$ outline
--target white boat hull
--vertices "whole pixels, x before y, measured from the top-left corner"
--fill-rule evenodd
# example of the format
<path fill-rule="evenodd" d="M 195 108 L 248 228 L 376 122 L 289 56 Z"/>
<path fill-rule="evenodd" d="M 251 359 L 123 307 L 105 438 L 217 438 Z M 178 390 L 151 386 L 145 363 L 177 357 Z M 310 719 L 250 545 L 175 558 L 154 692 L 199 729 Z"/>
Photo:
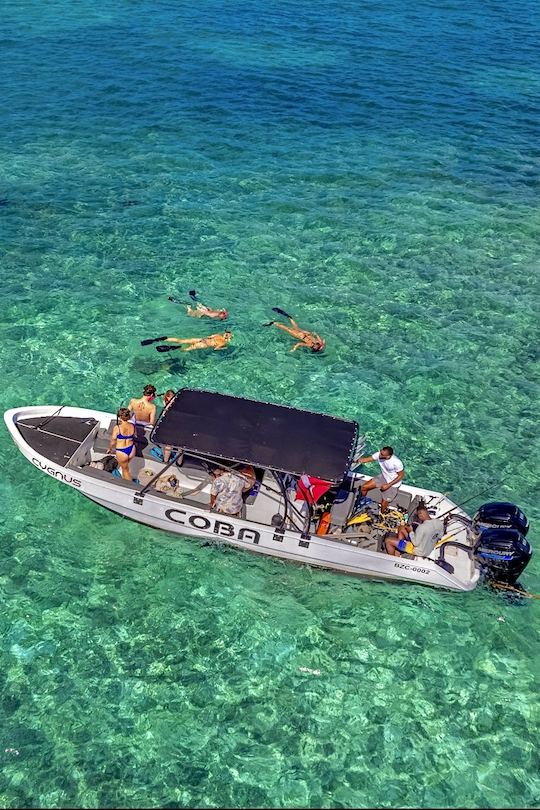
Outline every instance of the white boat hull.
<path fill-rule="evenodd" d="M 17 427 L 18 420 L 34 417 L 45 418 L 59 409 L 51 405 L 8 410 L 4 418 L 12 439 L 24 457 L 39 470 L 81 493 L 94 502 L 125 517 L 143 524 L 175 534 L 223 543 L 255 553 L 328 569 L 355 576 L 381 580 L 406 581 L 460 591 L 472 590 L 477 584 L 479 573 L 471 562 L 468 577 L 451 574 L 436 564 L 434 559 L 394 557 L 334 540 L 326 536 L 303 535 L 295 531 L 281 530 L 248 520 L 214 513 L 203 507 L 198 508 L 181 501 L 158 496 L 149 492 L 138 498 L 136 487 L 122 486 L 112 475 L 109 480 L 96 479 L 82 469 L 63 466 L 36 452 L 25 440 Z M 113 414 L 87 409 L 64 407 L 62 416 L 95 419 L 104 427 L 110 424 Z M 411 492 L 437 496 L 436 492 L 410 487 Z M 453 504 L 441 495 L 440 500 L 441 509 L 451 508 Z"/>

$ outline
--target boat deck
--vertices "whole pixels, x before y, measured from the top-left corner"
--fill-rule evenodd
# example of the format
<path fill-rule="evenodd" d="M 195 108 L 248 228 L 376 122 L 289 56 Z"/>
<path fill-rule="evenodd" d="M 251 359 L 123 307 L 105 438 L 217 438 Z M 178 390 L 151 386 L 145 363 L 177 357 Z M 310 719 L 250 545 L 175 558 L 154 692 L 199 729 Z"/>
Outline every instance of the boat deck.
<path fill-rule="evenodd" d="M 83 442 L 98 424 L 97 420 L 62 416 L 45 417 L 38 417 L 26 418 L 17 422 L 17 427 L 25 441 L 39 454 L 45 456 L 55 463 L 65 467 Z"/>

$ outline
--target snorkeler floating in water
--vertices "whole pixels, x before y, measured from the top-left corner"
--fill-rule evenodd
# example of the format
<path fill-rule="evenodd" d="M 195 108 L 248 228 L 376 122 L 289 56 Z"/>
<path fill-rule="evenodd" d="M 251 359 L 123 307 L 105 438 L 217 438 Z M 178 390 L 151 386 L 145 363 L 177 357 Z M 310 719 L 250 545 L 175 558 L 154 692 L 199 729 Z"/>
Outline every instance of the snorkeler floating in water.
<path fill-rule="evenodd" d="M 274 325 L 278 328 L 286 332 L 299 341 L 289 350 L 292 352 L 298 348 L 304 346 L 311 349 L 314 352 L 321 352 L 325 347 L 325 341 L 317 334 L 307 330 L 301 329 L 294 319 L 286 312 L 278 307 L 274 307 L 272 310 L 278 313 L 289 319 L 291 327 L 285 325 L 274 321 L 269 322 L 266 326 Z"/>
<path fill-rule="evenodd" d="M 161 352 L 165 352 L 177 349 L 184 351 L 191 351 L 205 349 L 221 350 L 226 348 L 233 336 L 233 333 L 227 330 L 222 334 L 215 334 L 202 338 L 182 338 L 168 337 L 159 339 L 169 342 L 186 345 L 170 346 L 161 345 L 156 347 L 157 351 Z"/>
<path fill-rule="evenodd" d="M 188 305 L 186 308 L 187 316 L 199 318 L 206 317 L 213 319 L 219 319 L 224 320 L 228 318 L 228 312 L 225 308 L 219 309 L 214 309 L 203 304 L 197 300 L 197 294 L 195 290 L 190 290 L 189 295 L 195 303 L 195 306 Z M 169 295 L 169 300 L 175 303 L 181 304 L 182 303 Z"/>
<path fill-rule="evenodd" d="M 155 348 L 160 352 L 167 352 L 177 349 L 183 351 L 191 351 L 209 349 L 216 351 L 225 349 L 234 335 L 229 329 L 222 333 L 213 334 L 207 337 L 181 338 L 164 336 L 141 340 L 141 346 L 164 342 L 180 344 L 176 346 L 159 345 Z M 291 335 L 297 341 L 289 351 L 293 352 L 300 347 L 308 348 L 313 352 L 322 352 L 325 348 L 325 340 L 316 333 L 301 328 L 291 315 L 278 307 L 272 307 L 273 311 L 287 318 L 290 322 L 290 326 L 274 321 L 264 324 L 268 326 L 273 325 Z M 187 306 L 187 314 L 193 317 L 205 317 L 225 319 L 229 316 L 227 310 L 214 310 L 196 301 L 196 291 L 192 290 L 188 293 L 196 303 L 196 307 Z M 184 303 L 169 296 L 169 300 L 178 304 L 184 305 Z"/>

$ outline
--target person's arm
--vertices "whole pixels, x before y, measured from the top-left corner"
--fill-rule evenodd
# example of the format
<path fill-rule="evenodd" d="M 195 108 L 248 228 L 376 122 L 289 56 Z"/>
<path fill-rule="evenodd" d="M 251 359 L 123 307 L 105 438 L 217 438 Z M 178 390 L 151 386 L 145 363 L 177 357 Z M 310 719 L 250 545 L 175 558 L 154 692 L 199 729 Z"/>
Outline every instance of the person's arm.
<path fill-rule="evenodd" d="M 290 350 L 290 352 L 294 352 L 295 351 L 299 348 L 301 347 L 305 347 L 309 348 L 308 344 L 307 344 L 303 341 L 298 341 Z"/>
<path fill-rule="evenodd" d="M 119 427 L 118 426 L 114 426 L 109 444 L 109 446 L 107 450 L 107 454 L 111 454 L 116 448 L 116 441 L 117 435 L 119 431 Z"/>
<path fill-rule="evenodd" d="M 151 425 L 155 425 L 156 417 L 156 405 L 152 404 L 149 418 L 149 422 Z"/>
<path fill-rule="evenodd" d="M 209 508 L 213 508 L 216 500 L 216 497 L 219 492 L 221 488 L 219 478 L 215 478 L 212 482 L 211 488 Z"/>
<path fill-rule="evenodd" d="M 367 456 L 365 457 L 359 457 L 361 458 L 355 460 L 354 463 L 357 464 L 369 463 L 375 460 L 372 456 Z"/>
<path fill-rule="evenodd" d="M 397 474 L 395 478 L 391 481 L 386 483 L 380 487 L 380 491 L 383 492 L 394 486 L 404 478 L 404 470 L 400 470 Z"/>

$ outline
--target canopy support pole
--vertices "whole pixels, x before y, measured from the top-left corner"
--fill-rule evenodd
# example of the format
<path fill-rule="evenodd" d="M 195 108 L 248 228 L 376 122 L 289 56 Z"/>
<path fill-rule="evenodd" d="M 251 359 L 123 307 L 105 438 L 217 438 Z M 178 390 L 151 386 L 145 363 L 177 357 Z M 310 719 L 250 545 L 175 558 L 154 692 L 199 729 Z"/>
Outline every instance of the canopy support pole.
<path fill-rule="evenodd" d="M 167 463 L 165 467 L 161 470 L 139 491 L 135 493 L 134 498 L 134 502 L 140 505 L 139 500 L 141 503 L 143 498 L 147 491 L 157 479 L 161 477 L 176 461 L 177 456 L 172 454 L 173 456 L 171 460 Z"/>

